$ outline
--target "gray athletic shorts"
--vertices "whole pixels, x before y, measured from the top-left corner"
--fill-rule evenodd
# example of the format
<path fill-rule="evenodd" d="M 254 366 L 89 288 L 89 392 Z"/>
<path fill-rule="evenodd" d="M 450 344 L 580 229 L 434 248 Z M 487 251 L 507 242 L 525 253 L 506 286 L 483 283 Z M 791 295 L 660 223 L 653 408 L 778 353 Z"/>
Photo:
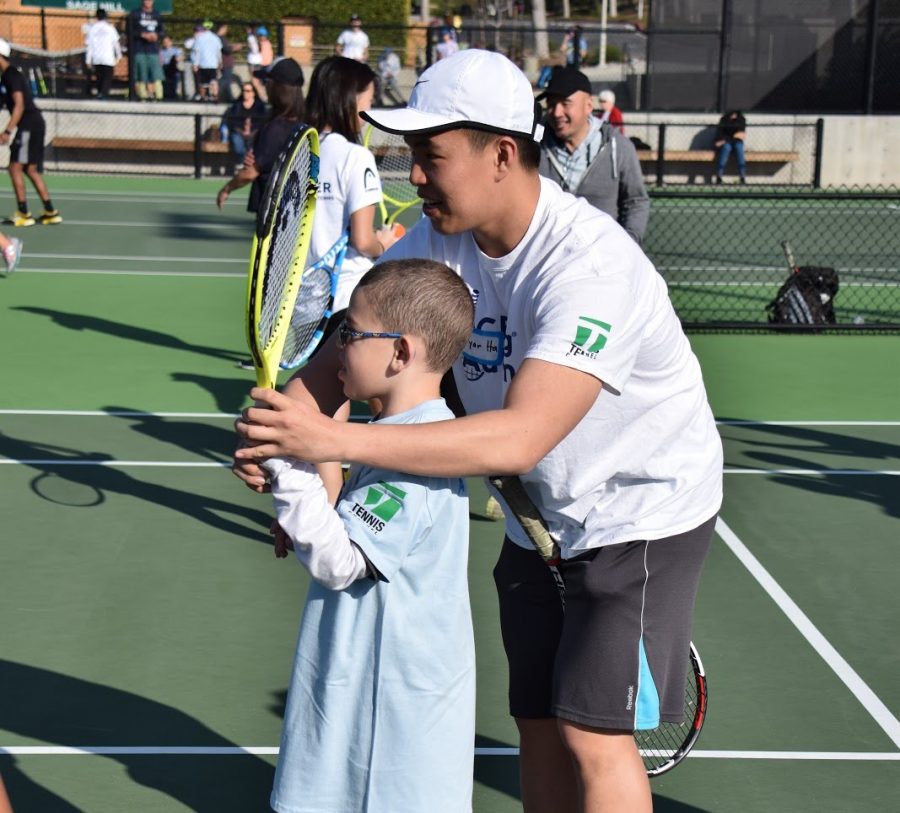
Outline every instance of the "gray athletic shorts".
<path fill-rule="evenodd" d="M 560 718 L 594 728 L 621 730 L 655 728 L 660 721 L 679 723 L 682 719 L 693 611 L 701 569 L 711 542 L 715 521 L 714 517 L 693 530 L 664 539 L 633 541 L 594 549 L 560 564 L 566 587 L 566 605 L 563 613 L 557 588 L 548 569 L 536 552 L 524 549 L 505 539 L 494 573 L 499 599 L 502 637 L 509 664 L 509 712 L 516 718 Z"/>

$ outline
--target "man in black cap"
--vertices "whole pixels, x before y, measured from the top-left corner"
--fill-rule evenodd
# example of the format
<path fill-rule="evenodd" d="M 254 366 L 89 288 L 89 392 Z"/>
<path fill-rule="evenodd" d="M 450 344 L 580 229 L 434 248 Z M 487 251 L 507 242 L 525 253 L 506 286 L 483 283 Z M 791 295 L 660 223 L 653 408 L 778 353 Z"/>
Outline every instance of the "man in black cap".
<path fill-rule="evenodd" d="M 589 79 L 577 69 L 566 66 L 554 70 L 546 90 L 537 98 L 546 100 L 546 127 L 541 146 L 540 173 L 560 184 L 563 189 L 588 200 L 592 205 L 616 219 L 634 240 L 640 244 L 646 229 L 649 216 L 649 198 L 645 189 L 639 159 L 631 142 L 606 121 L 601 121 L 593 115 L 593 100 Z"/>

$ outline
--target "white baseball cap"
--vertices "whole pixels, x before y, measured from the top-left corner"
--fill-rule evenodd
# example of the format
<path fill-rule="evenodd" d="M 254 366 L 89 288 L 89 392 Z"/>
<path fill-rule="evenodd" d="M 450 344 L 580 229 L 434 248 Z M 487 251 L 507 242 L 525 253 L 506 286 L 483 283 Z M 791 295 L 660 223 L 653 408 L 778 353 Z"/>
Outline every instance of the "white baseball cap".
<path fill-rule="evenodd" d="M 11 45 L 7 40 L 0 38 L 0 56 L 8 58 L 11 54 Z"/>
<path fill-rule="evenodd" d="M 365 111 L 361 116 L 380 129 L 401 135 L 428 134 L 465 127 L 531 138 L 539 142 L 543 136 L 542 111 L 536 102 L 530 82 L 512 62 L 499 53 L 478 49 L 467 49 L 439 61 L 423 72 L 413 90 L 406 108 Z"/>

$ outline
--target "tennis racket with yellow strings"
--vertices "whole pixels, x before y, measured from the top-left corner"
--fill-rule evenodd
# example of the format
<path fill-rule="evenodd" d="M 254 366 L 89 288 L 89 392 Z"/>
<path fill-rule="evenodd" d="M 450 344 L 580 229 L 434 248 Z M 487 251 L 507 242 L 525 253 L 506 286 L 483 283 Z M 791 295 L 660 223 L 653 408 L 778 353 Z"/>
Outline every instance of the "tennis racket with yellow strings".
<path fill-rule="evenodd" d="M 402 136 L 383 131 L 368 124 L 364 130 L 363 145 L 374 155 L 382 187 L 382 200 L 379 205 L 382 226 L 391 226 L 402 213 L 421 203 L 415 189 L 409 182 L 412 159 L 411 151 Z M 402 236 L 406 229 L 398 222 L 397 227 L 398 236 Z"/>
<path fill-rule="evenodd" d="M 304 284 L 304 269 L 311 238 L 319 169 L 319 138 L 315 129 L 301 125 L 292 135 L 273 167 L 258 213 L 256 228 L 252 243 L 247 292 L 246 326 L 247 338 L 254 364 L 258 386 L 274 389 L 285 343 L 297 302 L 303 303 L 305 312 L 319 311 L 319 319 L 328 307 L 328 291 L 321 292 L 321 286 Z"/>

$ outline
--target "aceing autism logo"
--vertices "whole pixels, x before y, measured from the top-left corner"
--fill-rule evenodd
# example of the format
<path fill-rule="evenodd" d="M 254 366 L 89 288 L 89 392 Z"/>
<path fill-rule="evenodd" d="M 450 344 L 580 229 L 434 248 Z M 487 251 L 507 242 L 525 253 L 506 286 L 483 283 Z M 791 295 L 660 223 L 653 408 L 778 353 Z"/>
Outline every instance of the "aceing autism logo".
<path fill-rule="evenodd" d="M 605 346 L 610 332 L 612 328 L 610 324 L 590 317 L 579 316 L 575 338 L 567 355 L 584 355 L 594 359 L 597 353 Z"/>

